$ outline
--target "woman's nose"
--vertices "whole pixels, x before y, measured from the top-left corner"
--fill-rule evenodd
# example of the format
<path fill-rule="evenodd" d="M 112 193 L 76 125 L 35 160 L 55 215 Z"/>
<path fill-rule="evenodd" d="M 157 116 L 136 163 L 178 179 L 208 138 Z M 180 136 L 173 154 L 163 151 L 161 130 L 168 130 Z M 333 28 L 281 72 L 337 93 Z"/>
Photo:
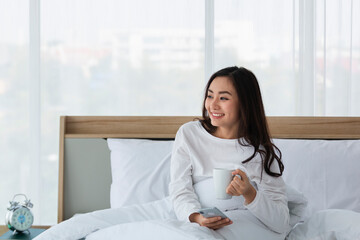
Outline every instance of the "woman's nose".
<path fill-rule="evenodd" d="M 211 103 L 211 108 L 214 109 L 218 109 L 219 107 L 218 102 L 215 98 Z"/>

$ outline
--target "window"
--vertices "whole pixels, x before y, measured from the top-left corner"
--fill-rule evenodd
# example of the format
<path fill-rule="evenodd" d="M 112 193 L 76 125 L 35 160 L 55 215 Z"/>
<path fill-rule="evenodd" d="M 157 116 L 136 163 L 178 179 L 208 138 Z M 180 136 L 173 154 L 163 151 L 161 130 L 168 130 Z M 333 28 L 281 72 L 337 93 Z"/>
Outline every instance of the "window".
<path fill-rule="evenodd" d="M 3 24 L 0 30 L 0 129 L 2 137 L 0 141 L 0 205 L 5 206 L 15 193 L 23 192 L 34 202 L 35 224 L 54 224 L 57 220 L 57 194 L 59 115 L 200 115 L 204 88 L 210 74 L 221 68 L 234 65 L 248 67 L 258 77 L 263 95 L 267 115 L 360 116 L 360 48 L 360 2 L 351 0 L 262 0 L 256 1 L 234 0 L 185 0 L 179 1 L 157 0 L 91 0 L 45 0 L 14 0 L 0 2 L 0 20 Z M 5 209 L 0 207 L 0 216 L 5 214 Z"/>

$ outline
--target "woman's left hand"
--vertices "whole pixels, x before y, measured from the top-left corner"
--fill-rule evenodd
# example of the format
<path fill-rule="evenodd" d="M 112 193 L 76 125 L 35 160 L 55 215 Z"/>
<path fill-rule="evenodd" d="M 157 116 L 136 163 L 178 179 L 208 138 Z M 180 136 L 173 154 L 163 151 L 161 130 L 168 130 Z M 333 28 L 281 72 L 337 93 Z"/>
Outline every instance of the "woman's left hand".
<path fill-rule="evenodd" d="M 245 199 L 245 204 L 249 204 L 255 199 L 256 195 L 256 191 L 254 187 L 251 184 L 247 176 L 244 172 L 239 169 L 237 169 L 231 173 L 234 175 L 239 175 L 242 177 L 235 176 L 228 186 L 225 192 L 233 196 L 238 196 L 243 195 Z"/>

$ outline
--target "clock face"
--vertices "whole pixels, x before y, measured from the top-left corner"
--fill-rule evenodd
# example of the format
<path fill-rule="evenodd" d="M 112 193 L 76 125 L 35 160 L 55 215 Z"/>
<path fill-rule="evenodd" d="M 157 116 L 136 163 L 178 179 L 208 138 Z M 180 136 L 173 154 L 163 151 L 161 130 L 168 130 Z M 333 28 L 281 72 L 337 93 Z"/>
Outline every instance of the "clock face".
<path fill-rule="evenodd" d="M 30 228 L 33 222 L 33 216 L 29 209 L 24 207 L 20 207 L 13 212 L 11 219 L 11 224 L 15 229 L 19 231 L 22 231 L 26 230 Z"/>

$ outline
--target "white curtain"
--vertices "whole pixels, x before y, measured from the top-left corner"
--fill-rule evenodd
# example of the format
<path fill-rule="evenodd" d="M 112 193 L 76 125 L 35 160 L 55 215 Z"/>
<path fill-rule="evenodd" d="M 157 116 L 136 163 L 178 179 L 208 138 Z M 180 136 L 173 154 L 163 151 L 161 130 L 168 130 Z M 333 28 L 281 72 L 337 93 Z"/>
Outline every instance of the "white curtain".
<path fill-rule="evenodd" d="M 0 0 L 0 133 L 0 207 L 0 215 L 5 216 L 5 206 L 15 193 L 26 193 L 34 203 L 35 224 L 54 224 L 57 220 L 57 187 L 59 115 L 200 115 L 204 86 L 211 73 L 223 67 L 235 65 L 247 67 L 258 77 L 263 94 L 267 115 L 290 116 L 360 116 L 360 84 L 360 0 L 259 0 L 255 1 L 237 0 L 183 0 L 179 1 L 159 0 L 45 0 Z"/>
<path fill-rule="evenodd" d="M 243 1 L 233 0 L 215 1 L 215 52 L 214 57 L 215 69 L 235 64 L 249 67 L 259 78 L 264 98 L 267 115 L 324 116 L 359 116 L 360 87 L 360 2 L 351 0 L 272 0 Z"/>

